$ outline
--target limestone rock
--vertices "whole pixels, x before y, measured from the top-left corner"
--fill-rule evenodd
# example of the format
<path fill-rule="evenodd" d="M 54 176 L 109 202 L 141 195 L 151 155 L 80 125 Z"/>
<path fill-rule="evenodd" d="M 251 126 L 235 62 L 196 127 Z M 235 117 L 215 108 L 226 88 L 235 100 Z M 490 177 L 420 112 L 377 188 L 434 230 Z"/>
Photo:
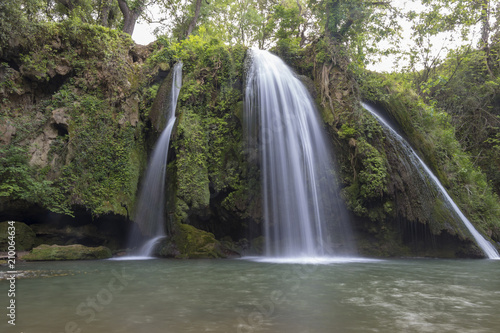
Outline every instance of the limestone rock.
<path fill-rule="evenodd" d="M 0 143 L 6 145 L 10 144 L 11 141 L 16 132 L 16 128 L 9 123 L 3 123 L 5 124 L 0 124 Z"/>
<path fill-rule="evenodd" d="M 133 62 L 137 62 L 141 64 L 144 63 L 144 62 L 153 51 L 153 45 L 152 43 L 148 45 L 145 45 L 135 44 L 129 52 Z"/>
<path fill-rule="evenodd" d="M 125 126 L 128 122 L 131 126 L 135 127 L 139 121 L 139 103 L 140 101 L 137 95 L 135 95 L 131 98 L 127 99 L 126 103 L 122 106 L 122 108 L 124 112 L 123 116 L 118 120 L 119 124 L 121 127 Z"/>
<path fill-rule="evenodd" d="M 28 151 L 31 156 L 30 165 L 43 167 L 49 164 L 48 156 L 50 149 L 51 144 L 55 138 L 56 139 L 58 135 L 58 131 L 52 126 L 49 124 L 44 127 L 43 132 L 33 141 Z"/>
<path fill-rule="evenodd" d="M 60 64 L 55 67 L 55 72 L 60 75 L 67 75 L 72 69 L 73 68 L 66 63 L 64 63 Z"/>
<path fill-rule="evenodd" d="M 60 108 L 52 111 L 52 119 L 53 123 L 67 130 L 68 130 L 70 116 L 66 113 L 66 109 L 62 108 Z"/>

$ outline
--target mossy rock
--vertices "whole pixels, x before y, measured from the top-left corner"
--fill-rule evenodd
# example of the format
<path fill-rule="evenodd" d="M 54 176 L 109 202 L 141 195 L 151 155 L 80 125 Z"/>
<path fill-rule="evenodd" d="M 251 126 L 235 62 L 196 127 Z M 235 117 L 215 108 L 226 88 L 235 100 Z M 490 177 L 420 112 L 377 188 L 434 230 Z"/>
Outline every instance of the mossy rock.
<path fill-rule="evenodd" d="M 14 226 L 15 228 L 15 235 L 16 251 L 27 251 L 33 248 L 35 241 L 36 235 L 34 231 L 30 227 L 24 223 L 20 222 L 15 222 Z M 9 243 L 8 235 L 9 236 L 8 232 L 9 222 L 2 222 L 0 225 L 0 251 L 8 251 Z"/>
<path fill-rule="evenodd" d="M 193 259 L 216 258 L 225 258 L 221 244 L 215 238 L 213 234 L 196 228 L 190 225 L 184 224 L 178 224 L 175 229 L 175 233 L 172 237 L 168 237 L 161 245 L 159 255 L 163 257 L 170 257 L 182 259 Z"/>
<path fill-rule="evenodd" d="M 64 246 L 56 245 L 47 245 L 43 244 L 33 249 L 29 254 L 25 255 L 22 259 L 28 261 L 45 261 L 68 260 L 89 260 L 110 258 L 112 254 L 110 249 L 104 246 L 94 247 L 88 247 L 78 244 Z"/>

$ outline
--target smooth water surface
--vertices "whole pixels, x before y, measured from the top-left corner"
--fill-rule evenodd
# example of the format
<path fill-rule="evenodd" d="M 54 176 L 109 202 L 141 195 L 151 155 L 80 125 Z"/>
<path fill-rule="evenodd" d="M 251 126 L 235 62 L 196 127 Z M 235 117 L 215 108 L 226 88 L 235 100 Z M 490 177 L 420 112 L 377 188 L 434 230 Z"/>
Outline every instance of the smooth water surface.
<path fill-rule="evenodd" d="M 497 332 L 500 325 L 500 284 L 498 277 L 500 262 L 491 260 L 390 260 L 336 263 L 321 265 L 307 265 L 263 263 L 244 260 L 199 260 L 181 261 L 156 259 L 145 261 L 109 261 L 21 263 L 16 266 L 25 278 L 17 278 L 17 325 L 13 327 L 6 324 L 7 280 L 0 281 L 2 317 L 0 332 L 48 333 L 65 332 L 66 326 L 75 331 L 98 333 L 125 332 L 129 333 L 184 332 L 304 332 L 312 333 L 347 332 Z"/>

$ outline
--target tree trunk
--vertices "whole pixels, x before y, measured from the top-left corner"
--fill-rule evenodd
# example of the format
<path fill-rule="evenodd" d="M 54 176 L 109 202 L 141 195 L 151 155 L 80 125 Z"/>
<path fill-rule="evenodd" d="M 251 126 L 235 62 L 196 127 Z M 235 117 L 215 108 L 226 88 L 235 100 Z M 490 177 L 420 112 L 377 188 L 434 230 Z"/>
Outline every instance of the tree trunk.
<path fill-rule="evenodd" d="M 482 30 L 480 46 L 485 53 L 486 59 L 486 68 L 490 76 L 494 77 L 493 73 L 491 69 L 492 65 L 492 61 L 490 53 L 489 43 L 490 23 L 489 25 L 490 7 L 490 0 L 483 0 L 481 4 L 481 16 Z"/>
<path fill-rule="evenodd" d="M 483 0 L 481 6 L 481 20 L 482 26 L 481 43 L 483 48 L 488 48 L 489 42 L 489 34 L 490 30 L 489 19 L 489 10 L 490 12 L 489 5 L 489 0 Z"/>
<path fill-rule="evenodd" d="M 199 17 L 201 6 L 202 0 L 196 0 L 195 11 L 194 16 L 188 27 L 185 37 L 186 38 L 191 34 L 196 26 Z"/>
<path fill-rule="evenodd" d="M 124 18 L 123 32 L 128 33 L 126 34 L 132 35 L 135 27 L 136 22 L 139 17 L 143 11 L 145 4 L 145 0 L 142 0 L 135 9 L 130 9 L 126 1 L 124 0 L 118 0 L 119 6 Z"/>
<path fill-rule="evenodd" d="M 62 5 L 67 8 L 68 12 L 68 13 L 72 11 L 75 7 L 74 3 L 72 1 L 68 0 L 58 0 L 57 2 L 61 4 Z"/>
<path fill-rule="evenodd" d="M 108 20 L 109 20 L 109 12 L 110 14 L 112 0 L 102 0 L 101 2 L 101 6 L 100 17 L 101 25 L 106 27 L 110 27 Z"/>

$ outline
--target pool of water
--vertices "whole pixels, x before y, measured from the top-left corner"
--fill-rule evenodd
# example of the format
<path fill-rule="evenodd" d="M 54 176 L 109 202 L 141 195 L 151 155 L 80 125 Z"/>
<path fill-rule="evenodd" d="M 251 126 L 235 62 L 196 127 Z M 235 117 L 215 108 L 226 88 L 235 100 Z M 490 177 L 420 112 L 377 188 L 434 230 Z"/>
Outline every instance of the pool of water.
<path fill-rule="evenodd" d="M 497 332 L 500 327 L 500 261 L 484 260 L 346 260 L 303 264 L 267 262 L 251 260 L 194 260 L 184 261 L 155 259 L 126 261 L 90 261 L 19 263 L 16 268 L 21 272 L 16 282 L 16 326 L 7 325 L 8 283 L 5 279 L 6 267 L 1 267 L 0 280 L 0 331 L 17 333 L 106 332 L 236 332 L 440 332 Z"/>

